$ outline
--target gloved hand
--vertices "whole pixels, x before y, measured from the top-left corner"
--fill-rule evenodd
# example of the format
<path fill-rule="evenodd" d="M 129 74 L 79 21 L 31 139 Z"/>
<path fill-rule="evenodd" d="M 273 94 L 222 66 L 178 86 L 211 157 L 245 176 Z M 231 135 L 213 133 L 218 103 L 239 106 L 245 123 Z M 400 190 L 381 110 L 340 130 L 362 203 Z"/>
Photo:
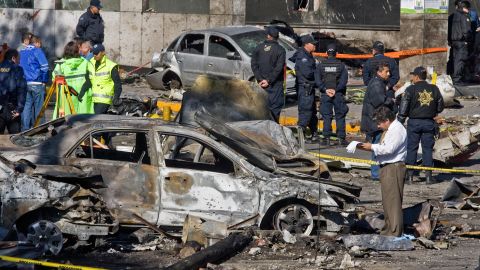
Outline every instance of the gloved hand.
<path fill-rule="evenodd" d="M 80 92 L 77 97 L 78 101 L 81 102 L 83 101 L 83 97 L 85 93 L 84 92 Z"/>
<path fill-rule="evenodd" d="M 114 97 L 112 102 L 114 106 L 118 106 L 122 104 L 122 100 L 120 98 L 116 97 Z"/>

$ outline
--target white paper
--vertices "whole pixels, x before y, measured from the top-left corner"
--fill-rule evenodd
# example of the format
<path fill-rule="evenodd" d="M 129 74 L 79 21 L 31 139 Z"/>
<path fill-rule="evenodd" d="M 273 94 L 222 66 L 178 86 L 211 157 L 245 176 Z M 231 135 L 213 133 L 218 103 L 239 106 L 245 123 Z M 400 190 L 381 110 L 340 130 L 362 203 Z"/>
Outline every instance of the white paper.
<path fill-rule="evenodd" d="M 355 152 L 357 145 L 361 143 L 362 142 L 356 141 L 351 141 L 347 147 L 346 148 L 348 153 L 352 153 L 353 154 Z"/>

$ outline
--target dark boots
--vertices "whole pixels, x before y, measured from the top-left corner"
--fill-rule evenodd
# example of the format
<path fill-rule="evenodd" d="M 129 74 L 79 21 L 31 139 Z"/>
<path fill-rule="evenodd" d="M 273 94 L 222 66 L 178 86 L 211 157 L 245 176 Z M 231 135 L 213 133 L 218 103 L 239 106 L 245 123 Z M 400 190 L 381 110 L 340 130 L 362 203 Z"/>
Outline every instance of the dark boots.
<path fill-rule="evenodd" d="M 322 138 L 321 142 L 320 140 L 320 145 L 323 146 L 330 146 L 331 144 L 330 138 Z"/>
<path fill-rule="evenodd" d="M 435 178 L 433 177 L 432 172 L 433 171 L 426 171 L 425 174 L 426 180 L 426 184 L 433 184 L 437 182 Z"/>
<path fill-rule="evenodd" d="M 345 146 L 345 147 L 349 145 L 349 142 L 345 139 L 343 139 L 339 138 L 338 141 L 338 145 L 341 146 Z"/>
<path fill-rule="evenodd" d="M 413 170 L 407 170 L 405 183 L 410 185 L 413 184 L 414 172 Z"/>

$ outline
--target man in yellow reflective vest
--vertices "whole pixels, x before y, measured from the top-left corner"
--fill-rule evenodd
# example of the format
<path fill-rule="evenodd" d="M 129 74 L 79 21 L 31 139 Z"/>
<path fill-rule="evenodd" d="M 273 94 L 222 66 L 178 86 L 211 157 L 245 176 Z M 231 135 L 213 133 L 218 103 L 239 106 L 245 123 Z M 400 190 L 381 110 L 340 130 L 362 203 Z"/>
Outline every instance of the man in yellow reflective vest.
<path fill-rule="evenodd" d="M 122 87 L 117 64 L 107 58 L 105 54 L 105 47 L 101 44 L 97 44 L 92 47 L 92 52 L 94 56 L 90 61 L 90 63 L 87 68 L 87 73 L 86 80 L 78 97 L 80 102 L 87 91 L 90 87 L 92 90 L 92 99 L 94 106 L 94 110 L 95 114 L 105 114 L 111 105 L 118 105 L 121 103 L 120 98 Z"/>

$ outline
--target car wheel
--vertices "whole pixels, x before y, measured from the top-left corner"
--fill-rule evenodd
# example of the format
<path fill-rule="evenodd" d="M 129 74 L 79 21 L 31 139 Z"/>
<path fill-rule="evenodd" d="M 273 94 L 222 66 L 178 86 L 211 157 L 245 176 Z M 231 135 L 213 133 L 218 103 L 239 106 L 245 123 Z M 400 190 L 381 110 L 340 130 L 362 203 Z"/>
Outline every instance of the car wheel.
<path fill-rule="evenodd" d="M 279 209 L 274 216 L 274 229 L 281 231 L 286 230 L 293 234 L 297 234 L 310 235 L 313 230 L 314 226 L 314 222 L 312 212 L 306 206 L 299 204 L 290 204 Z"/>
<path fill-rule="evenodd" d="M 48 254 L 57 255 L 61 250 L 63 246 L 63 237 L 62 233 L 58 227 L 53 223 L 49 221 L 44 220 L 40 220 L 31 224 L 28 228 L 26 239 L 27 241 L 40 250 L 43 250 L 44 254 Z"/>

